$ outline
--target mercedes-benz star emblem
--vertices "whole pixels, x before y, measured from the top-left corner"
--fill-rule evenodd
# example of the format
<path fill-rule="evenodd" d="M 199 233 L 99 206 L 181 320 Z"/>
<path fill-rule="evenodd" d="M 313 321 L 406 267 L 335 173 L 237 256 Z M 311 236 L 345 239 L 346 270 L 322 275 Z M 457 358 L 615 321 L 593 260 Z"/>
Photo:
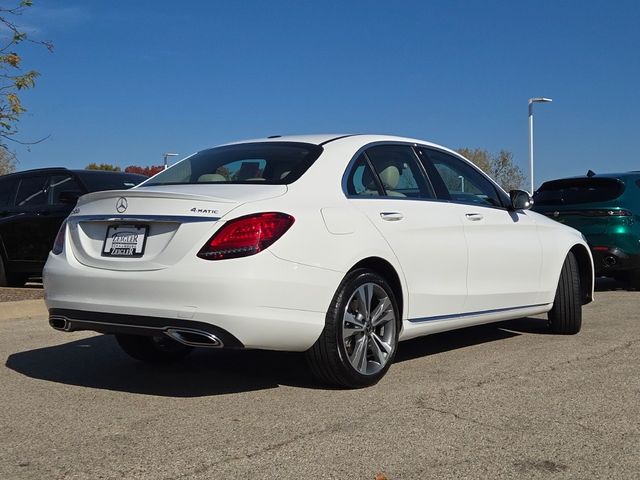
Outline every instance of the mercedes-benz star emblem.
<path fill-rule="evenodd" d="M 123 213 L 127 210 L 128 206 L 128 203 L 125 197 L 119 197 L 116 203 L 116 209 L 118 213 Z"/>

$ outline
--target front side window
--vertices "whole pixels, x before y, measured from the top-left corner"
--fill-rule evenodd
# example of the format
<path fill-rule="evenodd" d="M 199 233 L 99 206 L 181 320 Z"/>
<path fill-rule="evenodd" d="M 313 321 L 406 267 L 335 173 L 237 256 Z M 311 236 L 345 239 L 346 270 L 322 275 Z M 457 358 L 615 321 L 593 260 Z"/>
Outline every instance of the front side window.
<path fill-rule="evenodd" d="M 16 206 L 21 207 L 34 207 L 47 204 L 47 196 L 48 176 L 45 175 L 41 176 L 32 176 L 24 178 L 21 180 L 19 185 L 16 200 Z"/>
<path fill-rule="evenodd" d="M 495 186 L 476 169 L 460 159 L 439 150 L 420 148 L 420 157 L 423 162 L 429 162 L 437 174 L 440 183 L 451 201 L 461 203 L 475 204 L 493 207 L 505 207 Z M 425 170 L 430 171 L 425 164 Z"/>
<path fill-rule="evenodd" d="M 290 184 L 300 178 L 322 153 L 322 147 L 316 145 L 294 142 L 260 142 L 219 147 L 199 152 L 179 162 L 170 168 L 158 174 L 143 186 L 182 184 L 255 184 L 278 185 Z"/>

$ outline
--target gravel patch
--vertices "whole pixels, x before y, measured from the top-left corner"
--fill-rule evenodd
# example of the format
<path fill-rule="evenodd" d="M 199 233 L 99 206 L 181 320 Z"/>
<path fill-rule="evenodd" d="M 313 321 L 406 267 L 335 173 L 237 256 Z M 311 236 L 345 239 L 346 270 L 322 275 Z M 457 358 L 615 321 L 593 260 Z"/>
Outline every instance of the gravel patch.
<path fill-rule="evenodd" d="M 42 299 L 44 296 L 44 291 L 41 284 L 34 283 L 30 283 L 24 288 L 14 288 L 4 287 L 0 288 L 0 302 L 9 302 L 25 300 L 33 300 Z"/>

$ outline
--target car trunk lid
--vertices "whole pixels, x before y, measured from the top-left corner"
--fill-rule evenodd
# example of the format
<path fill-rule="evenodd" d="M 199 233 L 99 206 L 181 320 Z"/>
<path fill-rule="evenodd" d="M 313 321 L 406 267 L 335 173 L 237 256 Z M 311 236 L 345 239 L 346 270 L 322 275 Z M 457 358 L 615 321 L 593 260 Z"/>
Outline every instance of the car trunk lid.
<path fill-rule="evenodd" d="M 174 264 L 190 252 L 199 248 L 214 232 L 220 219 L 243 203 L 271 198 L 286 194 L 286 185 L 172 185 L 134 188 L 130 190 L 109 191 L 92 193 L 81 197 L 76 208 L 69 217 L 69 230 L 72 253 L 79 262 L 89 267 L 117 270 L 159 270 Z"/>

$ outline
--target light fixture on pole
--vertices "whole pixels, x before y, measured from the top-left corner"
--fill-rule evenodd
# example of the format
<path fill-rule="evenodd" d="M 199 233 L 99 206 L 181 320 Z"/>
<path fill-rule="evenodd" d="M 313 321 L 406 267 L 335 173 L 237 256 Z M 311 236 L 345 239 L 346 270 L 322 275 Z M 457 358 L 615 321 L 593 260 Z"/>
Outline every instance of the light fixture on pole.
<path fill-rule="evenodd" d="M 530 167 L 529 171 L 530 177 L 530 192 L 532 196 L 534 192 L 534 187 L 533 146 L 533 103 L 548 103 L 552 102 L 552 98 L 536 97 L 534 98 L 530 98 L 528 102 L 529 135 L 529 161 Z"/>
<path fill-rule="evenodd" d="M 168 167 L 168 157 L 172 157 L 177 156 L 179 155 L 176 153 L 168 153 L 168 152 L 163 154 L 164 162 L 164 169 L 166 170 Z"/>

